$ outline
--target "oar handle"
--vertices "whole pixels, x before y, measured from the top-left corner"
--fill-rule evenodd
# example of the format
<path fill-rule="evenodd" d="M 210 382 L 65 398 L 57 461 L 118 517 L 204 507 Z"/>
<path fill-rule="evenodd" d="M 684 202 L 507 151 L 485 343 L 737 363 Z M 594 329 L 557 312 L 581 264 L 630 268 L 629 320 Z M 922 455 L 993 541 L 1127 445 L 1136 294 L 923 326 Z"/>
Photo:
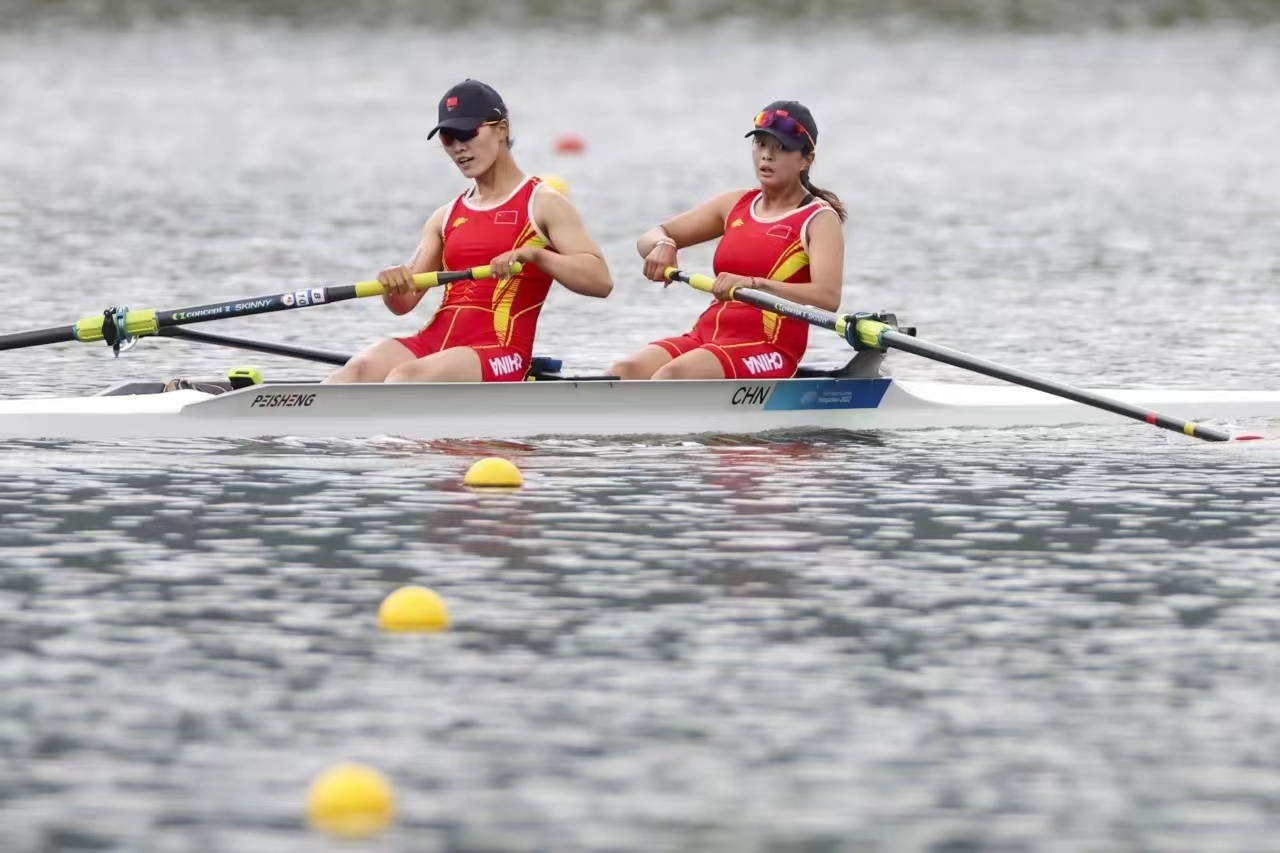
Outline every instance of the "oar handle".
<path fill-rule="evenodd" d="M 795 318 L 815 326 L 832 330 L 844 337 L 849 344 L 857 349 L 884 349 L 881 339 L 882 333 L 893 328 L 879 319 L 880 315 L 864 314 L 839 314 L 810 306 L 802 305 L 752 288 L 734 287 L 730 293 L 730 298 L 757 308 Z M 688 273 L 670 266 L 663 273 L 669 281 L 683 282 L 698 290 L 709 293 L 713 292 L 714 278 L 702 274 Z"/>
<path fill-rule="evenodd" d="M 416 289 L 421 291 L 441 285 L 463 280 L 479 280 L 492 277 L 492 270 L 490 264 L 465 270 L 432 272 L 416 274 L 413 278 Z M 363 281 L 354 284 L 356 298 L 385 295 L 386 288 L 378 281 Z M 522 263 L 515 262 L 510 265 L 510 276 L 518 275 L 522 270 Z"/>
<path fill-rule="evenodd" d="M 690 274 L 674 267 L 665 268 L 664 274 L 668 281 L 679 281 L 688 284 L 698 290 L 712 294 L 715 278 L 701 274 Z"/>

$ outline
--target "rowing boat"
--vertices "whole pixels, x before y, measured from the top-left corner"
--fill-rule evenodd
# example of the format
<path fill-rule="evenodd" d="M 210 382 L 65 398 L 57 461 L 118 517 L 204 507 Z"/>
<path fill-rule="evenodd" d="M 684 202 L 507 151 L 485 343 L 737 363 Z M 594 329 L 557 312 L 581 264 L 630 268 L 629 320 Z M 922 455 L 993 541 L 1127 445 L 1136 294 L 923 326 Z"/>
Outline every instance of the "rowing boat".
<path fill-rule="evenodd" d="M 1188 414 L 1227 420 L 1280 417 L 1280 391 L 1087 390 L 918 339 L 914 329 L 899 327 L 893 314 L 837 314 L 752 289 L 734 288 L 728 297 L 838 333 L 858 353 L 848 365 L 834 372 L 805 370 L 799 378 L 767 381 L 734 380 L 621 382 L 614 377 L 561 377 L 556 366 L 534 372 L 528 383 L 441 383 L 372 385 L 264 384 L 253 370 L 222 386 L 199 385 L 166 392 L 164 383 L 127 383 L 90 397 L 0 401 L 0 439 L 114 439 L 159 437 L 215 437 L 252 438 L 276 436 L 355 438 L 384 435 L 429 439 L 631 435 L 736 434 L 795 429 L 894 430 L 926 428 L 1046 426 L 1137 421 L 1211 442 L 1258 438 L 1184 418 Z M 341 365 L 349 355 L 192 331 L 189 324 L 323 305 L 384 294 L 383 285 L 372 281 L 164 311 L 113 308 L 70 325 L 0 335 L 0 350 L 70 342 L 105 342 L 118 355 L 144 336 L 162 336 Z M 878 375 L 879 358 L 892 348 L 1008 382 L 1015 387 L 899 381 Z M 419 289 L 491 276 L 489 267 L 415 275 Z M 713 279 L 670 268 L 666 277 L 712 292 Z"/>
<path fill-rule="evenodd" d="M 125 383 L 96 396 L 56 399 L 23 399 L 0 402 L 0 439 L 118 439 L 172 437 L 258 438 L 262 437 L 363 438 L 386 435 L 418 439 L 513 438 L 568 436 L 746 434 L 777 430 L 900 430 L 955 427 L 1001 428 L 1123 422 L 1121 416 L 1029 389 L 1008 386 L 827 377 L 746 382 L 725 380 L 625 382 L 586 378 L 518 383 L 441 383 L 378 385 L 263 384 L 215 394 L 192 389 L 160 393 L 161 383 Z M 1280 417 L 1280 392 L 1164 390 L 1112 390 L 1100 393 L 1151 409 L 1164 408 L 1222 419 Z"/>

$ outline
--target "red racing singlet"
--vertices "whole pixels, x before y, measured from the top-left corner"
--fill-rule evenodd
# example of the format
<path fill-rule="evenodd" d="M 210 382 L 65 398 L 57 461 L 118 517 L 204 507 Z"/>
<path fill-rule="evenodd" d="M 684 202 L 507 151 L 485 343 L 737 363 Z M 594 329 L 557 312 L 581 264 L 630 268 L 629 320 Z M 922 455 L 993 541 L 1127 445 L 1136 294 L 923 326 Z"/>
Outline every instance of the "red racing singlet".
<path fill-rule="evenodd" d="M 755 203 L 762 191 L 757 188 L 745 193 L 728 215 L 723 236 L 715 252 L 713 267 L 717 274 L 724 272 L 785 282 L 807 283 L 811 280 L 807 244 L 809 223 L 827 206 L 817 199 L 779 217 L 764 219 L 755 216 Z M 714 302 L 698 319 L 693 335 L 703 341 L 719 344 L 765 343 L 773 345 L 799 363 L 807 347 L 809 324 L 738 302 Z"/>
<path fill-rule="evenodd" d="M 517 276 L 505 280 L 487 279 L 449 283 L 443 301 L 428 324 L 415 337 L 400 340 L 419 356 L 462 345 L 476 349 L 484 365 L 490 355 L 497 361 L 484 370 L 486 379 L 521 379 L 533 349 L 537 320 L 552 283 L 551 276 L 536 266 L 528 263 Z M 450 205 L 442 228 L 444 270 L 457 270 L 486 265 L 497 255 L 527 245 L 547 247 L 550 243 L 539 230 L 532 214 L 534 197 L 542 181 L 530 176 L 502 202 L 485 207 L 472 206 L 464 192 Z"/>

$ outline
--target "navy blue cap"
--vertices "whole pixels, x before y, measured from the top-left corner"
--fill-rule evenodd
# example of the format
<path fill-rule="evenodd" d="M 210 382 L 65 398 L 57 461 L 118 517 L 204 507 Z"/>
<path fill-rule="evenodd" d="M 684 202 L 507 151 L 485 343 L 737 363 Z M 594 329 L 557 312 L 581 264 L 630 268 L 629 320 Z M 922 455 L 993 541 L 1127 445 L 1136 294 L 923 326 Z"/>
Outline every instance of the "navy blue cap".
<path fill-rule="evenodd" d="M 428 133 L 428 140 L 441 130 L 474 131 L 486 122 L 497 121 L 508 117 L 507 108 L 500 95 L 491 87 L 477 80 L 467 79 L 449 89 L 439 103 L 437 125 Z"/>
<path fill-rule="evenodd" d="M 791 132 L 786 132 L 776 125 L 769 127 L 755 127 L 744 136 L 748 137 L 758 134 L 766 134 L 777 139 L 784 149 L 794 151 L 815 147 L 818 134 L 816 121 L 807 107 L 796 101 L 775 101 L 764 108 L 761 112 L 775 112 L 780 116 L 789 117 L 807 132 L 807 135 L 797 127 Z"/>

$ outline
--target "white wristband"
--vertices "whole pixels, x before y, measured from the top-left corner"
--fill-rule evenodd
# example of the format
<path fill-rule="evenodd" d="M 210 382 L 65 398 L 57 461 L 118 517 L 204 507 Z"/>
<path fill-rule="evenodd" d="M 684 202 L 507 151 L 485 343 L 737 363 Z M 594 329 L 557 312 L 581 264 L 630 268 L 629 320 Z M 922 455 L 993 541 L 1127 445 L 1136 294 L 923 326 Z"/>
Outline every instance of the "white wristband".
<path fill-rule="evenodd" d="M 655 241 L 655 247 L 658 245 L 670 245 L 674 249 L 678 249 L 677 245 L 672 239 L 668 238 L 661 238 Z"/>

